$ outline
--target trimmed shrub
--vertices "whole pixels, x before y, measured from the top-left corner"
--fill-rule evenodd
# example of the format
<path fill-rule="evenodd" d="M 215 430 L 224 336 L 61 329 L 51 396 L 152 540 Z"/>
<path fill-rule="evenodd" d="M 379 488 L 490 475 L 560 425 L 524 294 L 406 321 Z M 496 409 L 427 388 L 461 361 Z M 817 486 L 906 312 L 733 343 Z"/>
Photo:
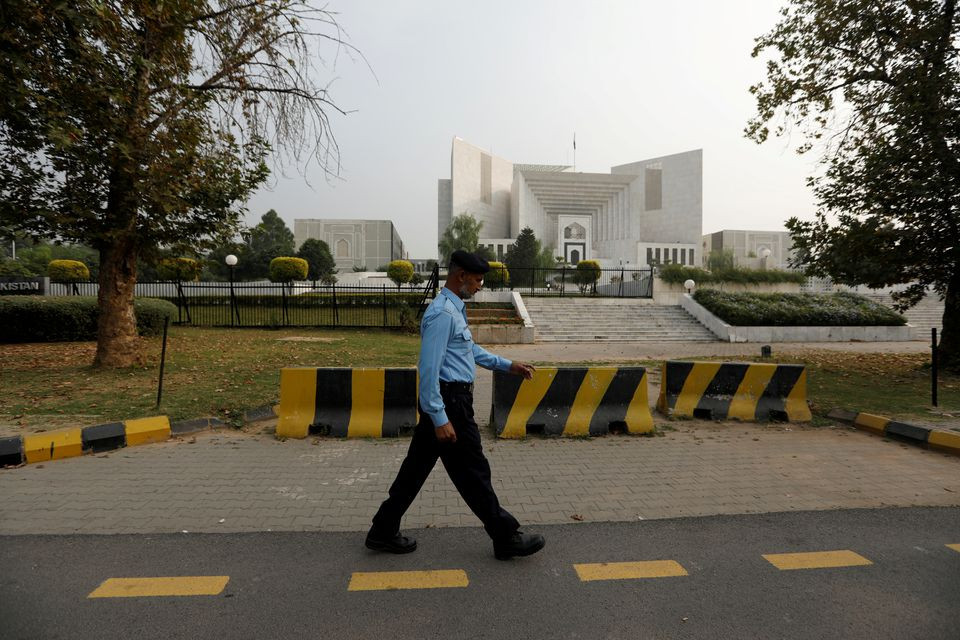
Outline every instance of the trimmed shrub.
<path fill-rule="evenodd" d="M 733 268 L 714 271 L 710 271 L 697 267 L 692 267 L 675 264 L 671 264 L 660 267 L 658 274 L 661 280 L 668 283 L 681 284 L 688 279 L 693 279 L 697 284 L 712 283 L 767 284 L 790 283 L 805 283 L 807 278 L 802 272 L 771 269 L 772 270 L 760 270 Z"/>
<path fill-rule="evenodd" d="M 733 326 L 902 326 L 907 321 L 891 309 L 859 295 L 845 292 L 829 294 L 808 294 L 725 292 L 714 289 L 699 289 L 692 295 L 696 301 L 716 316 Z"/>
<path fill-rule="evenodd" d="M 88 341 L 97 339 L 97 324 L 99 313 L 96 297 L 81 296 L 61 297 L 19 296 L 1 296 L 0 301 L 0 343 L 29 342 Z M 174 316 L 177 310 L 175 305 L 166 301 L 147 298 L 138 298 L 133 301 L 137 323 L 137 330 L 140 335 L 156 335 L 162 332 L 165 318 Z"/>
<path fill-rule="evenodd" d="M 602 273 L 600 265 L 597 261 L 591 260 L 581 260 L 577 265 L 575 270 L 574 279 L 579 288 L 581 293 L 585 293 L 588 288 L 598 281 Z"/>
<path fill-rule="evenodd" d="M 387 266 L 386 271 L 388 278 L 396 284 L 398 288 L 403 284 L 409 282 L 412 278 L 414 274 L 413 264 L 405 260 L 393 260 Z"/>
<path fill-rule="evenodd" d="M 89 281 L 90 277 L 90 273 L 88 268 L 83 262 L 72 260 L 51 260 L 48 265 L 47 270 L 47 274 L 50 279 L 55 282 L 76 282 Z"/>
<path fill-rule="evenodd" d="M 301 258 L 293 257 L 278 257 L 272 259 L 269 266 L 269 279 L 273 282 L 289 283 L 287 282 L 307 280 L 309 267 L 307 261 Z"/>
<path fill-rule="evenodd" d="M 485 282 L 490 288 L 495 289 L 510 285 L 510 276 L 508 268 L 504 263 L 496 261 L 488 262 L 490 270 L 486 275 Z"/>
<path fill-rule="evenodd" d="M 203 268 L 202 263 L 194 259 L 180 257 L 182 258 L 166 258 L 159 261 L 157 265 L 157 275 L 160 280 L 184 282 L 198 280 Z"/>
<path fill-rule="evenodd" d="M 33 273 L 22 263 L 16 260 L 8 259 L 10 260 L 0 260 L 0 276 L 25 277 L 35 277 Z"/>

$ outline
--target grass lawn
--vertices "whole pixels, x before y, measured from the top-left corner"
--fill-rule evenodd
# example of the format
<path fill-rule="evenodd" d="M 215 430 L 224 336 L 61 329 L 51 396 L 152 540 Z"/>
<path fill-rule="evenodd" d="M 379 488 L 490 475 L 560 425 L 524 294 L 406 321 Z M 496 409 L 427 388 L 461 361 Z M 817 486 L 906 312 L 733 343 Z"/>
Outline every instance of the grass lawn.
<path fill-rule="evenodd" d="M 90 367 L 96 349 L 93 342 L 0 345 L 0 435 L 70 426 L 81 426 L 164 413 L 174 420 L 211 415 L 232 420 L 245 410 L 279 401 L 279 369 L 284 366 L 415 366 L 419 347 L 419 336 L 375 329 L 353 330 L 281 329 L 218 329 L 171 327 L 168 341 L 162 405 L 159 412 L 155 407 L 161 346 L 161 338 L 144 339 L 144 351 L 149 355 L 146 367 L 120 370 L 101 370 Z"/>
<path fill-rule="evenodd" d="M 235 421 L 244 410 L 279 402 L 279 369 L 285 366 L 415 366 L 420 336 L 376 329 L 228 329 L 171 327 L 168 347 L 162 408 L 155 408 L 161 339 L 145 339 L 146 367 L 121 370 L 92 369 L 95 343 L 0 344 L 0 436 L 68 426 L 81 426 L 163 413 L 175 420 L 212 415 Z M 931 411 L 928 360 L 927 354 L 884 354 L 814 351 L 801 354 L 777 354 L 776 362 L 802 362 L 808 365 L 809 397 L 817 425 L 826 423 L 824 416 L 831 408 L 838 407 L 927 422 L 960 425 L 960 376 L 940 374 L 940 409 Z M 660 363 L 642 363 L 654 369 Z"/>

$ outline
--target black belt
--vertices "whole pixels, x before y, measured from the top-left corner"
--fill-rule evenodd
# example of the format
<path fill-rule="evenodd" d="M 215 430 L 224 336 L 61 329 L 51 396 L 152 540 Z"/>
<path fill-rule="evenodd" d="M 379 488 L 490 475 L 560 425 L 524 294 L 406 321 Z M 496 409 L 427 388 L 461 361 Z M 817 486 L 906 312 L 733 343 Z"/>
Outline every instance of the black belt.
<path fill-rule="evenodd" d="M 457 393 L 472 393 L 473 391 L 474 383 L 470 382 L 454 382 L 441 380 L 439 383 L 441 391 L 445 391 Z"/>

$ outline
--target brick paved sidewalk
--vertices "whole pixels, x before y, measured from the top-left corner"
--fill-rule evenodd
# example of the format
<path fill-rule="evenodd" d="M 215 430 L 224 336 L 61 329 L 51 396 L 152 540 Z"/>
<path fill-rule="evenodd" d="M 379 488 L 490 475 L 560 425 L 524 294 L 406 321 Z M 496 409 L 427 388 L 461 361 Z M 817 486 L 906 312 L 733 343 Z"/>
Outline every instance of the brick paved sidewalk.
<path fill-rule="evenodd" d="M 844 429 L 677 422 L 661 437 L 615 436 L 590 440 L 531 439 L 526 441 L 498 441 L 484 434 L 500 499 L 524 524 L 618 521 L 700 515 L 842 508 L 922 505 L 960 505 L 960 459 Z M 408 439 L 385 441 L 317 439 L 278 441 L 270 436 L 216 431 L 190 439 L 0 471 L 0 534 L 219 532 L 260 531 L 363 531 L 386 492 L 408 447 Z M 439 465 L 406 518 L 405 527 L 478 526 Z"/>

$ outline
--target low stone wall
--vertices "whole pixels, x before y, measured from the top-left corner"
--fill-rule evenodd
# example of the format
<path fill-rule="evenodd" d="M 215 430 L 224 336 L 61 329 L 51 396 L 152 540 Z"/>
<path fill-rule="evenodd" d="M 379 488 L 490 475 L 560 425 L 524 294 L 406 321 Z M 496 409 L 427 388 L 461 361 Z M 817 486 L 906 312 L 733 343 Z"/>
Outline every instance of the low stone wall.
<path fill-rule="evenodd" d="M 717 289 L 729 292 L 774 293 L 801 293 L 801 287 L 800 283 L 752 284 L 728 283 L 697 283 L 696 288 L 701 289 Z M 656 304 L 667 305 L 680 305 L 682 296 L 686 295 L 687 291 L 681 284 L 667 283 L 655 276 L 653 287 L 653 299 Z"/>
<path fill-rule="evenodd" d="M 515 291 L 482 291 L 474 298 L 478 302 L 512 303 L 517 316 L 522 319 L 523 324 L 496 325 L 478 325 L 470 326 L 474 341 L 479 344 L 534 344 L 535 334 L 534 326 L 519 293 Z"/>
<path fill-rule="evenodd" d="M 858 341 L 865 342 L 910 341 L 914 340 L 914 328 L 910 325 L 894 326 L 734 326 L 726 323 L 697 302 L 689 294 L 683 294 L 680 299 L 680 306 L 693 316 L 719 338 L 724 341 L 741 343 L 754 342 L 835 342 Z"/>

